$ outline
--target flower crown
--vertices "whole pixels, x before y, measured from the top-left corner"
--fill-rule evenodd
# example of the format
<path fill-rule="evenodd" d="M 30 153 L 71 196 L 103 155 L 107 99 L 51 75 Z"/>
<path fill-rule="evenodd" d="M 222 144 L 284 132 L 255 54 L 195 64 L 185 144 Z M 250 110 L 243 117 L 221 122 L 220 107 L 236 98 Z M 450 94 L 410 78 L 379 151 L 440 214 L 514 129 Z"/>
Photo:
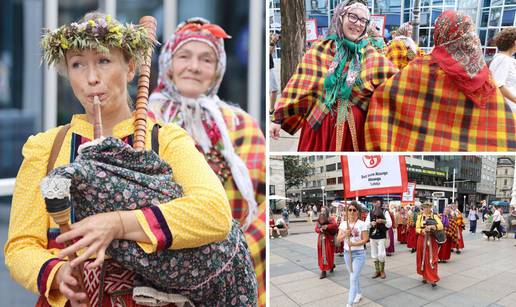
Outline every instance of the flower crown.
<path fill-rule="evenodd" d="M 110 15 L 105 16 L 93 18 L 80 23 L 74 22 L 68 25 L 64 25 L 52 31 L 46 29 L 41 41 L 41 46 L 44 52 L 42 60 L 46 62 L 49 66 L 61 63 L 65 58 L 66 51 L 74 49 L 97 49 L 101 52 L 108 53 L 110 48 L 121 48 L 126 54 L 135 59 L 137 65 L 141 64 L 145 56 L 148 49 L 156 44 L 147 34 L 146 30 L 143 26 L 131 24 L 122 24 L 117 21 L 112 19 Z"/>

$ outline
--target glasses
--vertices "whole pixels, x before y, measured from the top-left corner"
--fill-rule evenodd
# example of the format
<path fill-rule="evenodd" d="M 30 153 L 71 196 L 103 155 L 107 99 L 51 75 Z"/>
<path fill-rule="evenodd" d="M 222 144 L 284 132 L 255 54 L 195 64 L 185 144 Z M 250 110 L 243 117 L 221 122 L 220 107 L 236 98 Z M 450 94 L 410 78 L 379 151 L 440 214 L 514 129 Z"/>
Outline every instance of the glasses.
<path fill-rule="evenodd" d="M 348 209 L 348 212 L 357 212 L 357 210 L 355 209 Z"/>
<path fill-rule="evenodd" d="M 359 20 L 361 25 L 366 26 L 368 25 L 370 21 L 367 19 L 363 18 L 359 18 L 359 16 L 353 13 L 347 13 L 348 18 L 351 23 L 356 24 Z"/>

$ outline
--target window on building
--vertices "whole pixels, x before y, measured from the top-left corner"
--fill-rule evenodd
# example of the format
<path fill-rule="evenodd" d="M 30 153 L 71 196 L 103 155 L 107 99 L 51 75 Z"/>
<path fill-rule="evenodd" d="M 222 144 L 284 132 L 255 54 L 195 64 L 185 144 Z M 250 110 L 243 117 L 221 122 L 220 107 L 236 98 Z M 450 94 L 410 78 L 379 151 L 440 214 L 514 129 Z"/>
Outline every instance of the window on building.
<path fill-rule="evenodd" d="M 269 194 L 271 195 L 275 195 L 275 185 L 269 185 Z"/>
<path fill-rule="evenodd" d="M 339 170 L 343 169 L 342 168 L 341 162 L 338 162 L 337 165 L 337 169 Z"/>
<path fill-rule="evenodd" d="M 338 183 L 341 184 L 342 184 L 343 180 L 343 177 L 338 177 Z"/>
<path fill-rule="evenodd" d="M 329 178 L 326 180 L 326 184 L 329 185 L 335 185 L 336 183 L 336 178 Z"/>
<path fill-rule="evenodd" d="M 326 171 L 335 171 L 336 169 L 336 164 L 334 163 L 332 164 L 326 165 Z"/>

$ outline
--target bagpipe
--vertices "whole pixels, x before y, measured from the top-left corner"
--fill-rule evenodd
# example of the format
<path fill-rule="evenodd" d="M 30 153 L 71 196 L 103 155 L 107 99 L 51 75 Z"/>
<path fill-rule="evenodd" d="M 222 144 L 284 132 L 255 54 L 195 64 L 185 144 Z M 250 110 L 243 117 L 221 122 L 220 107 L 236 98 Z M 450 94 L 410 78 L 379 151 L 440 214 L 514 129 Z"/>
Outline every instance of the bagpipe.
<path fill-rule="evenodd" d="M 71 210 L 77 222 L 95 214 L 125 210 L 149 209 L 155 212 L 160 205 L 184 196 L 180 185 L 174 181 L 173 171 L 166 161 L 161 159 L 157 150 L 145 150 L 147 131 L 147 106 L 149 91 L 150 67 L 153 48 L 149 48 L 146 58 L 140 70 L 135 111 L 133 147 L 114 137 L 102 137 L 102 128 L 100 103 L 96 97 L 94 105 L 95 114 L 94 133 L 95 140 L 82 145 L 79 149 L 79 154 L 73 163 L 53 169 L 41 183 L 41 190 L 45 199 L 47 210 L 59 226 L 62 233 L 68 231 Z M 237 222 L 233 220 L 231 229 L 226 239 L 219 242 L 208 244 L 195 248 L 172 250 L 167 247 L 152 253 L 147 253 L 134 241 L 118 239 L 112 241 L 106 251 L 110 257 L 124 268 L 134 273 L 133 297 L 138 304 L 136 294 L 143 296 L 143 301 L 154 301 L 157 305 L 184 301 L 170 301 L 161 299 L 169 294 L 176 298 L 180 296 L 200 305 L 210 301 L 217 300 L 217 296 L 228 295 L 223 290 L 229 279 L 254 291 L 254 297 L 249 289 L 248 302 L 256 301 L 256 278 L 244 235 Z M 156 21 L 153 17 L 145 16 L 139 20 L 144 27 L 155 42 Z M 88 293 L 84 288 L 84 278 L 85 270 L 81 266 L 72 273 L 78 278 L 80 292 Z M 172 245 L 172 233 L 164 230 L 164 236 Z M 150 289 L 151 291 L 136 292 L 137 289 Z"/>

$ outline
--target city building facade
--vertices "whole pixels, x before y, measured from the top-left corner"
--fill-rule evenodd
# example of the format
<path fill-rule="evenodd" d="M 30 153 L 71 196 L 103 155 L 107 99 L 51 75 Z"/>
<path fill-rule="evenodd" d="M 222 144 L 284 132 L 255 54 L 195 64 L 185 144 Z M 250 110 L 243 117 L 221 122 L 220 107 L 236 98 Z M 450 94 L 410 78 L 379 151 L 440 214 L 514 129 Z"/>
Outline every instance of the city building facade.
<path fill-rule="evenodd" d="M 515 160 L 514 156 L 512 157 L 499 157 L 497 161 L 496 172 L 496 200 L 511 202 L 511 198 L 514 178 L 515 164 Z"/>
<path fill-rule="evenodd" d="M 285 183 L 285 179 L 284 162 L 281 156 L 273 156 L 271 155 L 269 159 L 269 198 L 274 198 L 273 195 L 278 196 L 281 198 L 286 198 Z M 272 211 L 279 210 L 286 206 L 286 199 L 271 199 L 269 204 Z"/>

